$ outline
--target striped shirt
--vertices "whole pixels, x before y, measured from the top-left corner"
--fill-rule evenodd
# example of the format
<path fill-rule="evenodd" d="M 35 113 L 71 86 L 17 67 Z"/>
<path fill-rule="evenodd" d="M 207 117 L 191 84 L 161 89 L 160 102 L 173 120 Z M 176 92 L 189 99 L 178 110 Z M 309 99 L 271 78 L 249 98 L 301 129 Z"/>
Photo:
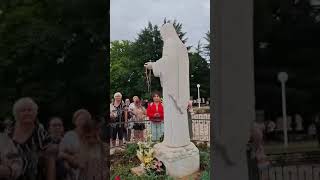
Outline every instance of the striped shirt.
<path fill-rule="evenodd" d="M 39 166 L 39 161 L 40 153 L 44 151 L 49 144 L 51 143 L 51 139 L 47 132 L 43 127 L 42 125 L 38 124 L 37 124 L 34 129 L 31 135 L 24 143 L 20 143 L 13 140 L 14 143 L 23 161 L 22 175 L 21 176 L 18 180 L 36 180 L 40 178 L 41 179 L 39 176 L 40 175 Z M 11 135 L 14 133 L 10 133 Z"/>

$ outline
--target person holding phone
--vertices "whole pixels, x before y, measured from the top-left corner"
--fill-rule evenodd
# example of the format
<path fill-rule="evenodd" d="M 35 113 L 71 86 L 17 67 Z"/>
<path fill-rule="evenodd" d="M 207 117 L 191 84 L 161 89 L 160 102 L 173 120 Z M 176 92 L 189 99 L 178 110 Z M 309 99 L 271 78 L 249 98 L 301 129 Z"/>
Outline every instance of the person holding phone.
<path fill-rule="evenodd" d="M 119 92 L 118 92 L 114 94 L 114 101 L 111 105 L 111 109 L 112 109 L 110 116 L 112 124 L 111 123 L 112 129 L 112 146 L 116 146 L 116 139 L 118 135 L 119 141 L 119 146 L 122 146 L 123 144 L 124 133 L 123 133 L 127 126 L 126 123 L 128 119 L 128 112 L 123 101 L 122 100 L 122 94 Z"/>

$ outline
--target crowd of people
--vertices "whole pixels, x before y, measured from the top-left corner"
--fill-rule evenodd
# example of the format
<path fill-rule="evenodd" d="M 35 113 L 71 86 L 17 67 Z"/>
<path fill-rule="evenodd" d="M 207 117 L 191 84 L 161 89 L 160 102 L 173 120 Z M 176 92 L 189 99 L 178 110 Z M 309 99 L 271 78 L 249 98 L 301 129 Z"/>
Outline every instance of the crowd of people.
<path fill-rule="evenodd" d="M 12 112 L 13 120 L 5 120 L 0 122 L 0 180 L 97 180 L 107 180 L 108 170 L 106 158 L 107 154 L 103 141 L 110 138 L 111 147 L 116 145 L 116 141 L 118 138 L 120 147 L 130 140 L 139 141 L 145 141 L 146 121 L 150 124 L 150 129 L 153 141 L 160 141 L 164 134 L 164 110 L 160 93 L 156 92 L 152 92 L 152 102 L 144 101 L 137 96 L 132 97 L 132 100 L 128 99 L 123 100 L 120 92 L 114 93 L 114 98 L 110 104 L 110 117 L 111 123 L 108 123 L 109 130 L 104 129 L 104 125 L 95 118 L 93 118 L 89 111 L 85 109 L 76 110 L 73 114 L 72 119 L 74 126 L 72 130 L 65 132 L 64 121 L 61 117 L 55 116 L 48 119 L 47 128 L 38 120 L 38 105 L 32 98 L 24 97 L 17 100 L 12 107 Z M 108 133 L 106 139 L 102 139 L 104 133 Z"/>
<path fill-rule="evenodd" d="M 144 132 L 146 128 L 145 121 L 150 121 L 151 126 L 152 140 L 158 142 L 164 133 L 164 115 L 162 101 L 161 97 L 159 92 L 152 92 L 152 102 L 142 101 L 138 96 L 134 96 L 131 103 L 131 99 L 126 99 L 123 101 L 121 92 L 115 93 L 112 101 L 110 105 L 110 117 L 111 121 L 110 125 L 111 139 L 111 146 L 116 146 L 116 141 L 118 137 L 119 142 L 119 146 L 124 146 L 124 141 L 122 140 L 129 141 L 132 139 L 135 141 L 145 141 Z"/>
<path fill-rule="evenodd" d="M 79 180 L 83 179 L 88 180 L 103 180 L 107 179 L 106 151 L 105 150 L 99 134 L 100 132 L 101 124 L 96 121 L 88 111 L 84 109 L 80 109 L 73 113 L 73 117 L 74 129 L 65 133 L 63 119 L 57 116 L 49 119 L 48 125 L 47 129 L 41 124 L 37 117 L 38 113 L 38 106 L 32 98 L 25 97 L 16 101 L 13 107 L 13 112 L 14 122 L 11 127 L 2 122 L 1 127 L 0 140 L 0 180 Z"/>
<path fill-rule="evenodd" d="M 295 116 L 288 116 L 287 119 L 287 131 L 290 136 L 291 141 L 307 140 L 312 141 L 317 139 L 319 144 L 320 144 L 320 118 L 319 114 L 318 114 L 308 117 L 308 120 L 304 122 L 301 115 L 297 114 L 293 115 Z M 277 117 L 276 120 L 271 120 L 271 117 L 266 120 L 258 120 L 256 123 L 261 129 L 264 136 L 264 141 L 269 142 L 267 143 L 273 142 L 277 142 L 282 141 L 283 129 L 284 129 L 283 125 L 283 121 L 284 121 L 282 117 Z"/>

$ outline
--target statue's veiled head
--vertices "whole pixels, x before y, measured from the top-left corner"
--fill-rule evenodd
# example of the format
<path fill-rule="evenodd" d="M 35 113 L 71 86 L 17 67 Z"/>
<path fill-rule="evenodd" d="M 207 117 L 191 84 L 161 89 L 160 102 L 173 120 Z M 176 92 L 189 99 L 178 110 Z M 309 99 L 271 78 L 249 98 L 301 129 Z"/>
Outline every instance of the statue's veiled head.
<path fill-rule="evenodd" d="M 163 25 L 160 30 L 160 33 L 163 40 L 164 41 L 169 38 L 179 38 L 177 33 L 172 23 L 167 23 Z"/>

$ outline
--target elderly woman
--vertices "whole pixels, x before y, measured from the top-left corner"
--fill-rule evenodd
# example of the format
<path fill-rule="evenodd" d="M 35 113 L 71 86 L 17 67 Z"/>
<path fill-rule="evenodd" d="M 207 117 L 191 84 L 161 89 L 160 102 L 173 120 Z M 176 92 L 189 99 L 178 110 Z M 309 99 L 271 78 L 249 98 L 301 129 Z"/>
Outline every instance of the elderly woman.
<path fill-rule="evenodd" d="M 266 154 L 265 153 L 263 143 L 263 134 L 262 129 L 255 121 L 251 129 L 250 136 L 250 140 L 251 144 L 252 152 L 251 156 L 256 159 L 257 164 L 259 169 L 261 170 L 265 170 L 270 164 L 270 163 Z"/>
<path fill-rule="evenodd" d="M 139 97 L 135 96 L 137 97 L 134 100 L 134 105 L 132 110 L 131 111 L 131 112 L 133 116 L 134 126 L 133 124 L 134 134 L 135 140 L 140 141 L 144 141 L 144 137 L 143 134 L 145 127 L 144 120 L 146 116 L 146 110 L 141 104 Z"/>
<path fill-rule="evenodd" d="M 96 121 L 92 120 L 94 121 L 89 121 L 83 126 L 83 130 L 81 136 L 80 135 L 81 140 L 78 157 L 80 164 L 79 162 L 80 172 L 80 179 L 78 180 L 105 180 L 108 178 L 107 175 L 107 169 L 106 152 L 103 145 L 102 141 L 100 140 L 98 132 L 99 132 L 99 125 Z"/>
<path fill-rule="evenodd" d="M 116 144 L 116 139 L 118 134 L 119 142 L 119 146 L 122 146 L 123 144 L 123 134 L 125 127 L 126 129 L 126 124 L 128 117 L 128 113 L 122 100 L 122 94 L 119 92 L 118 92 L 114 94 L 114 101 L 112 105 L 111 103 L 110 110 L 110 114 L 111 122 L 113 122 L 112 126 L 113 128 L 112 133 L 113 131 L 112 138 L 112 146 L 115 146 Z"/>
<path fill-rule="evenodd" d="M 3 132 L 6 126 L 2 123 L 0 123 L 1 128 L 0 137 L 0 179 L 7 180 L 15 180 L 20 176 L 22 169 L 22 160 L 18 152 L 11 139 L 4 133 Z"/>
<path fill-rule="evenodd" d="M 77 157 L 80 151 L 79 152 L 81 141 L 81 137 L 83 133 L 83 128 L 85 124 L 92 120 L 92 116 L 91 115 L 88 111 L 84 109 L 80 109 L 75 112 L 73 116 L 73 122 L 75 126 L 75 129 L 68 132 L 65 135 L 62 139 L 59 146 L 59 158 L 63 159 L 65 161 L 65 165 L 68 170 L 68 174 L 66 178 L 66 179 L 71 180 L 77 180 L 79 179 L 80 167 L 80 163 L 78 158 Z"/>
<path fill-rule="evenodd" d="M 10 134 L 14 144 L 16 147 L 23 161 L 23 165 L 21 175 L 17 180 L 23 180 L 44 179 L 40 176 L 39 161 L 41 155 L 46 155 L 43 156 L 46 161 L 47 168 L 46 169 L 48 179 L 53 177 L 55 156 L 54 155 L 57 147 L 52 144 L 48 134 L 39 123 L 37 120 L 38 108 L 37 104 L 30 98 L 25 97 L 16 101 L 13 107 L 13 114 L 16 122 L 13 128 L 13 132 Z"/>

